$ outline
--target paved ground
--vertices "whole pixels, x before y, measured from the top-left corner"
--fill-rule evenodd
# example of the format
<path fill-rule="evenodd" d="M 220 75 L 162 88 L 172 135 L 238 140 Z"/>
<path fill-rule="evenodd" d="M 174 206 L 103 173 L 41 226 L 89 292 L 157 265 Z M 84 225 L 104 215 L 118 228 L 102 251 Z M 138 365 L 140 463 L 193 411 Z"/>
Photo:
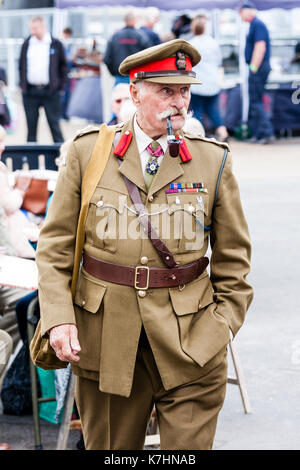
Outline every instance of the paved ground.
<path fill-rule="evenodd" d="M 240 179 L 240 186 L 253 243 L 253 261 L 250 279 L 255 289 L 255 297 L 250 309 L 244 326 L 237 335 L 235 342 L 243 367 L 252 408 L 252 412 L 249 416 L 244 414 L 238 388 L 234 385 L 228 385 L 227 395 L 224 407 L 220 415 L 215 444 L 215 449 L 265 449 L 300 450 L 300 411 L 299 407 L 300 385 L 299 379 L 300 365 L 300 340 L 298 290 L 300 270 L 299 265 L 300 258 L 298 246 L 300 224 L 299 219 L 299 171 L 297 159 L 300 155 L 295 154 L 294 174 L 275 177 Z M 285 162 L 285 153 L 289 153 L 290 147 L 288 143 L 282 149 L 282 173 L 286 173 Z M 260 158 L 265 158 L 263 151 Z"/>
<path fill-rule="evenodd" d="M 219 419 L 214 449 L 219 450 L 300 450 L 300 410 L 299 406 L 300 386 L 300 331 L 298 294 L 300 273 L 299 231 L 300 227 L 299 214 L 300 194 L 299 190 L 300 176 L 300 138 L 281 140 L 270 146 L 260 146 L 231 141 L 235 172 L 239 182 L 244 207 L 248 221 L 253 245 L 252 271 L 249 279 L 255 288 L 255 297 L 250 309 L 244 326 L 236 337 L 235 342 L 243 368 L 252 410 L 251 414 L 245 415 L 238 387 L 234 385 L 228 385 L 226 400 Z M 19 418 L 0 415 L 0 441 L 9 442 L 14 449 L 33 449 L 32 417 Z M 54 425 L 43 421 L 42 428 L 43 443 L 46 449 L 55 449 L 58 428 Z M 20 112 L 20 129 L 8 139 L 9 143 L 21 143 L 26 140 L 22 114 Z M 63 122 L 63 129 L 67 139 L 83 124 L 72 124 Z M 51 142 L 47 127 L 41 122 L 39 140 L 44 143 Z M 68 448 L 74 449 L 80 433 L 74 430 L 70 432 Z M 234 374 L 230 359 L 230 375 Z"/>

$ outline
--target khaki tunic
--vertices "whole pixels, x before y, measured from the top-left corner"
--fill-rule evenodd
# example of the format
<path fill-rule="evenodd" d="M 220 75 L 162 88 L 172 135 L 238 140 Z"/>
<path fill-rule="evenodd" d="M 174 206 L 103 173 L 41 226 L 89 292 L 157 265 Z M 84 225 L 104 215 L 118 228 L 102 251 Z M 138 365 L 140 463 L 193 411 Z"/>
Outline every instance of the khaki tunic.
<path fill-rule="evenodd" d="M 138 221 L 123 179 L 123 174 L 138 186 L 144 204 L 149 212 L 156 213 L 151 220 L 180 265 L 192 262 L 205 255 L 211 243 L 210 267 L 197 279 L 182 287 L 148 289 L 142 298 L 137 289 L 100 280 L 80 269 L 74 304 L 70 292 L 77 221 L 80 208 L 82 179 L 97 138 L 98 128 L 89 128 L 76 137 L 70 147 L 66 164 L 61 170 L 49 211 L 38 242 L 37 261 L 39 272 L 39 296 L 43 334 L 56 325 L 70 323 L 77 324 L 81 349 L 79 362 L 72 365 L 73 371 L 82 377 L 98 380 L 100 391 L 128 397 L 130 394 L 141 327 L 144 325 L 164 387 L 168 390 L 199 377 L 203 366 L 228 343 L 231 330 L 234 336 L 241 326 L 254 294 L 246 279 L 250 266 L 250 243 L 247 225 L 243 212 L 237 183 L 232 171 L 232 156 L 228 154 L 220 183 L 217 201 L 212 221 L 212 210 L 218 175 L 226 145 L 194 135 L 182 133 L 193 159 L 183 164 L 181 157 L 173 158 L 166 153 L 148 193 L 145 186 L 131 119 L 121 127 L 121 134 L 131 129 L 133 138 L 120 166 L 112 148 L 108 163 L 91 199 L 86 222 L 84 251 L 103 261 L 137 267 L 146 256 L 148 267 L 165 267 L 149 239 L 140 233 Z M 188 183 L 201 181 L 208 192 L 165 194 L 172 182 Z M 201 224 L 197 223 L 195 215 L 207 226 L 212 225 L 210 230 L 201 231 L 202 243 L 191 243 Z M 124 232 L 126 226 L 130 226 L 130 237 Z M 177 233 L 178 227 L 183 230 L 180 239 Z"/>

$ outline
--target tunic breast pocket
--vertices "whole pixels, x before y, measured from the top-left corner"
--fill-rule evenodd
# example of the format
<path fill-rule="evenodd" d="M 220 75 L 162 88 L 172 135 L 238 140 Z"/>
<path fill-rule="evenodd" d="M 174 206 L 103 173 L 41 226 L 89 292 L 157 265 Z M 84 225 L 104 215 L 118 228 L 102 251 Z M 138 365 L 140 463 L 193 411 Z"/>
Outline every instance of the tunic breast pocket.
<path fill-rule="evenodd" d="M 106 251 L 114 253 L 117 249 L 117 246 L 120 230 L 122 230 L 123 220 L 126 215 L 125 207 L 127 202 L 127 195 L 105 188 L 97 187 L 90 201 L 85 231 L 86 233 L 86 242 L 91 245 Z"/>
<path fill-rule="evenodd" d="M 175 253 L 181 253 L 201 250 L 204 241 L 205 223 L 205 219 L 208 215 L 209 197 L 208 193 L 175 193 L 171 194 L 167 194 L 168 210 L 168 225 L 169 223 L 168 231 L 169 239 L 164 237 L 167 246 Z"/>

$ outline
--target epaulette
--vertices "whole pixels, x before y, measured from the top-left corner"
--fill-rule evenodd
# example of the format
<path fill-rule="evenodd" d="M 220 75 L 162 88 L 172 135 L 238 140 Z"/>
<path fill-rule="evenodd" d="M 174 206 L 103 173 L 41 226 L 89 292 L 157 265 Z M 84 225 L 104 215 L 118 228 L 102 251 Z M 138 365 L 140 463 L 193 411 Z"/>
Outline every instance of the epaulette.
<path fill-rule="evenodd" d="M 203 136 L 199 134 L 194 134 L 186 132 L 184 132 L 184 137 L 186 137 L 188 139 L 195 140 L 199 140 L 217 145 L 223 148 L 227 148 L 230 152 L 230 148 L 228 144 L 229 143 L 219 141 L 214 138 L 208 138 Z"/>
<path fill-rule="evenodd" d="M 74 141 L 83 136 L 84 135 L 85 135 L 96 132 L 98 133 L 100 129 L 101 125 L 89 125 L 84 128 L 77 131 L 73 139 Z M 124 126 L 124 122 L 121 122 L 113 126 L 117 127 L 116 128 L 116 130 L 122 130 L 123 126 Z"/>
<path fill-rule="evenodd" d="M 93 125 L 89 125 L 84 128 L 80 130 L 77 131 L 76 134 L 73 139 L 74 141 L 83 136 L 84 135 L 85 135 L 96 132 L 98 133 L 100 128 L 100 126 Z"/>

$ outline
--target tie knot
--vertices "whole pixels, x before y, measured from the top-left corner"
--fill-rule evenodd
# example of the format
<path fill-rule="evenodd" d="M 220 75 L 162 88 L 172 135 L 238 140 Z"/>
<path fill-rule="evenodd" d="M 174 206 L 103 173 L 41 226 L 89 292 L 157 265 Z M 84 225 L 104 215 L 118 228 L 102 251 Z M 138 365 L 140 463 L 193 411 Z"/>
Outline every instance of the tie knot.
<path fill-rule="evenodd" d="M 156 141 L 152 141 L 148 146 L 147 149 L 152 156 L 156 157 L 160 157 L 164 153 L 162 148 L 160 144 Z"/>

